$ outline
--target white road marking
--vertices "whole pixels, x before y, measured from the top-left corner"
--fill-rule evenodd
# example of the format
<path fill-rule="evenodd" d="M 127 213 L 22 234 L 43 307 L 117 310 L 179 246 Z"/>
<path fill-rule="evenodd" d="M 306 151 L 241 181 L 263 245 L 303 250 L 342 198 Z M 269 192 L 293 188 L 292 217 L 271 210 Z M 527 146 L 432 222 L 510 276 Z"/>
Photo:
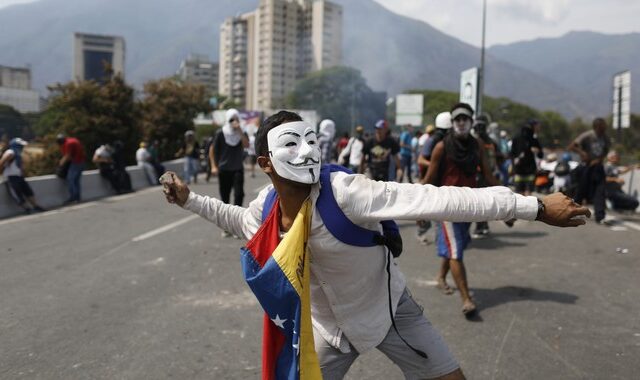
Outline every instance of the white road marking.
<path fill-rule="evenodd" d="M 153 230 L 146 233 L 133 238 L 132 241 L 137 242 L 142 241 L 162 233 L 193 220 L 197 219 L 200 216 L 194 214 L 164 226 Z"/>
<path fill-rule="evenodd" d="M 634 229 L 638 231 L 640 231 L 640 224 L 639 224 L 632 222 L 628 221 L 624 221 L 622 222 L 624 226 Z"/>

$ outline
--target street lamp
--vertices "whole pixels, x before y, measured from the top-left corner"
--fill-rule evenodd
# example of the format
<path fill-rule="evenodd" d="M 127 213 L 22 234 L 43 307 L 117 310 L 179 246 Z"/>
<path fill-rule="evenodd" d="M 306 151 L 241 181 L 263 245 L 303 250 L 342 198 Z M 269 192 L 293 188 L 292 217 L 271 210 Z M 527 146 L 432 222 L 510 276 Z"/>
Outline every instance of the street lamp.
<path fill-rule="evenodd" d="M 483 0 L 482 32 L 481 53 L 481 58 L 479 74 L 478 98 L 476 115 L 481 115 L 483 106 L 483 99 L 485 72 L 484 68 L 485 56 L 485 43 L 486 21 L 486 0 Z"/>

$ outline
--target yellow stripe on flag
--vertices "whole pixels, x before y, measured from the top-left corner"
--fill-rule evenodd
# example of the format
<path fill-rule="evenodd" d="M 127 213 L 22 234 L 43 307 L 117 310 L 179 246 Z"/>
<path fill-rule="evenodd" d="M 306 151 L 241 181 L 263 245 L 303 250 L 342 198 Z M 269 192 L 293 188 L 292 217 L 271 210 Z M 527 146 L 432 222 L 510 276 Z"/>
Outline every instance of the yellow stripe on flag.
<path fill-rule="evenodd" d="M 311 202 L 308 198 L 304 203 L 295 219 L 291 228 L 271 256 L 278 264 L 290 282 L 296 290 L 301 300 L 300 353 L 300 380 L 321 380 L 322 377 L 318 360 L 315 350 L 311 318 L 310 295 L 310 286 L 309 251 L 307 245 L 309 234 L 312 210 Z"/>

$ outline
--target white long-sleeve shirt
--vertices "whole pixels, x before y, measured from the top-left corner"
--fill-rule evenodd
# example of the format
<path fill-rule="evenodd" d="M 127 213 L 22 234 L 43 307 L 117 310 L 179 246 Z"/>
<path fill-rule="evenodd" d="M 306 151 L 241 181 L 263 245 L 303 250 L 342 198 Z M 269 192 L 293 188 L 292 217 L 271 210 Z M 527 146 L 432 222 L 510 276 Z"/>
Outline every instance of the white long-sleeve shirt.
<path fill-rule="evenodd" d="M 359 353 L 363 353 L 381 343 L 391 325 L 389 313 L 386 265 L 386 252 L 383 246 L 367 247 L 355 247 L 344 244 L 331 235 L 325 226 L 315 205 L 320 189 L 319 184 L 313 186 L 310 195 L 313 205 L 313 211 L 309 245 L 311 256 L 311 280 L 312 320 L 314 326 L 329 344 L 344 351 L 349 349 L 342 338 L 343 333 Z M 334 197 L 346 216 L 353 222 L 365 228 L 382 230 L 378 221 L 391 219 L 402 220 L 467 221 L 507 220 L 514 218 L 534 221 L 538 209 L 536 197 L 523 197 L 504 187 L 491 187 L 478 189 L 373 181 L 362 175 L 351 175 L 341 172 L 331 173 L 331 184 Z M 247 208 L 225 204 L 217 199 L 191 193 L 184 207 L 236 235 L 250 239 L 260 227 L 264 201 L 272 186 L 267 186 Z M 394 262 L 391 266 L 391 292 L 393 313 L 406 284 L 404 277 Z"/>

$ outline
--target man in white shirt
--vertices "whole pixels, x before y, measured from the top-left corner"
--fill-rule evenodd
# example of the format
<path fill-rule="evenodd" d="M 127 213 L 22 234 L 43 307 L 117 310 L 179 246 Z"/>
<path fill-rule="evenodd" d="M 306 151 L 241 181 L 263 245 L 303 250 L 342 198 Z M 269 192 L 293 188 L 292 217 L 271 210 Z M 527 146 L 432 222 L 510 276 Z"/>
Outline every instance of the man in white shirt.
<path fill-rule="evenodd" d="M 7 178 L 7 188 L 11 196 L 24 210 L 27 215 L 35 211 L 41 212 L 45 210 L 36 202 L 33 191 L 24 178 L 23 166 L 21 157 L 23 149 L 28 143 L 20 138 L 15 138 L 9 141 L 8 149 L 4 151 L 0 158 L 0 174 Z"/>
<path fill-rule="evenodd" d="M 217 199 L 195 194 L 171 172 L 172 181 L 164 183 L 167 200 L 195 213 L 236 235 L 251 239 L 261 226 L 263 205 L 268 192 L 274 187 L 279 197 L 281 233 L 288 231 L 305 200 L 310 198 L 314 205 L 308 244 L 311 255 L 311 308 L 315 346 L 324 379 L 342 379 L 358 355 L 376 347 L 401 368 L 406 378 L 464 379 L 462 372 L 443 340 L 423 315 L 421 307 L 410 297 L 404 277 L 383 246 L 363 247 L 350 246 L 340 241 L 329 232 L 315 205 L 319 195 L 320 150 L 313 129 L 295 113 L 281 111 L 263 121 L 256 137 L 256 150 L 259 165 L 272 181 L 247 208 L 225 204 Z M 363 175 L 334 172 L 331 176 L 331 189 L 338 206 L 353 223 L 370 230 L 380 230 L 379 221 L 391 219 L 418 220 L 479 221 L 518 218 L 528 220 L 540 220 L 548 224 L 560 226 L 577 226 L 586 223 L 577 216 L 588 215 L 589 211 L 561 194 L 553 194 L 539 201 L 534 197 L 521 196 L 504 187 L 475 189 L 374 181 Z"/>
<path fill-rule="evenodd" d="M 151 163 L 151 154 L 147 149 L 147 145 L 144 141 L 139 144 L 139 148 L 136 152 L 136 157 L 137 165 L 142 168 L 149 183 L 149 184 L 153 186 L 158 184 L 157 175 L 155 169 Z"/>

